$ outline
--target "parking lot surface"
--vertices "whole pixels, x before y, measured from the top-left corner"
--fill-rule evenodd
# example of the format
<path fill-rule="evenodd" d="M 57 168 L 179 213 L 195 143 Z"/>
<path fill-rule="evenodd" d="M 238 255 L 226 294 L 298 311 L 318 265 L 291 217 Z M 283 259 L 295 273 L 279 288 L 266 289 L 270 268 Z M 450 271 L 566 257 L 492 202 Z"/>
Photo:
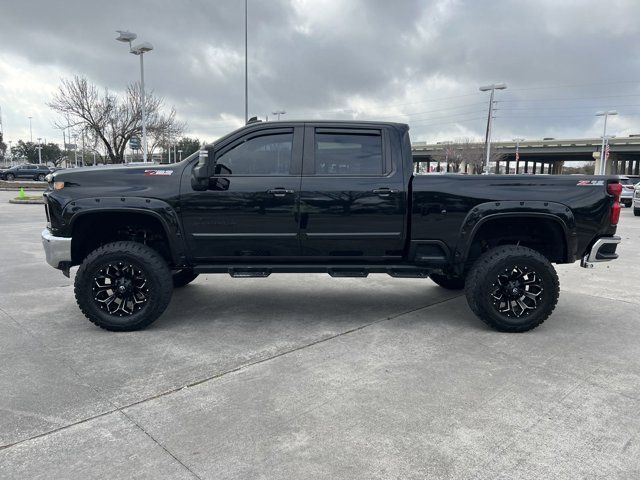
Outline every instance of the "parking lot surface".
<path fill-rule="evenodd" d="M 497 478 L 640 478 L 640 220 L 628 208 L 622 211 L 620 259 L 587 271 L 576 264 L 558 266 L 562 290 L 556 313 L 540 327 L 526 334 L 503 334 L 488 329 L 470 311 L 462 294 L 444 290 L 425 279 L 395 279 L 381 274 L 362 279 L 335 279 L 325 275 L 276 275 L 263 279 L 236 279 L 221 275 L 205 275 L 175 293 L 168 311 L 146 331 L 111 334 L 86 321 L 74 302 L 72 280 L 46 265 L 39 237 L 45 222 L 43 206 L 8 204 L 15 192 L 0 192 L 0 478 L 340 479 Z"/>

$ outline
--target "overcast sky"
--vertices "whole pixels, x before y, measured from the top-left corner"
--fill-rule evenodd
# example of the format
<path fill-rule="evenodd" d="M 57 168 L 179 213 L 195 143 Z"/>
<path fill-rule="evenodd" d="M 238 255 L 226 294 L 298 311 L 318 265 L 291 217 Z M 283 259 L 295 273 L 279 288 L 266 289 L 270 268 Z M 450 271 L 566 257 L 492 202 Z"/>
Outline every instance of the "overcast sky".
<path fill-rule="evenodd" d="M 489 96 L 478 91 L 478 85 L 506 81 L 508 89 L 500 92 L 494 139 L 600 136 L 602 120 L 592 116 L 597 109 L 615 108 L 622 114 L 611 121 L 609 133 L 623 135 L 640 131 L 640 0 L 249 0 L 249 112 L 262 117 L 279 108 L 288 112 L 283 118 L 340 118 L 380 119 L 410 123 L 414 140 L 438 141 L 483 136 Z M 6 140 L 30 137 L 28 116 L 33 116 L 33 136 L 61 142 L 60 133 L 51 127 L 56 117 L 46 105 L 63 77 L 80 74 L 102 87 L 118 91 L 139 78 L 139 63 L 124 44 L 115 41 L 115 29 L 129 29 L 156 48 L 145 57 L 146 85 L 176 109 L 180 118 L 188 123 L 188 134 L 211 141 L 244 123 L 244 4 L 243 0 L 157 1 L 31 0 L 2 0 L 0 15 L 0 102 Z"/>

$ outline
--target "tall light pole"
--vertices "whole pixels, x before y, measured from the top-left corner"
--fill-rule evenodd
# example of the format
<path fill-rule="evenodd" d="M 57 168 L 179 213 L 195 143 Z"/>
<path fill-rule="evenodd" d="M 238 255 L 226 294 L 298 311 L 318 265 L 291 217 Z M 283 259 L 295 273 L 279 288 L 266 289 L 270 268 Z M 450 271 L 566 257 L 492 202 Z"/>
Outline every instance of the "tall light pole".
<path fill-rule="evenodd" d="M 518 138 L 520 137 L 512 139 L 515 143 L 516 150 L 515 155 L 516 165 L 515 169 L 515 173 L 518 174 L 519 166 L 519 143 L 525 140 L 524 138 Z"/>
<path fill-rule="evenodd" d="M 488 116 L 486 133 L 485 140 L 486 159 L 485 160 L 485 173 L 489 173 L 489 165 L 490 157 L 491 141 L 492 123 L 494 111 L 494 100 L 495 90 L 503 90 L 507 88 L 507 85 L 504 83 L 498 83 L 485 86 L 482 86 L 478 89 L 483 92 L 486 91 L 491 91 L 490 98 Z"/>
<path fill-rule="evenodd" d="M 280 120 L 280 116 L 286 114 L 286 111 L 282 110 L 278 110 L 273 112 L 272 113 L 272 114 L 277 116 L 277 120 L 279 121 Z"/>
<path fill-rule="evenodd" d="M 179 156 L 179 161 L 182 161 L 182 154 L 183 150 L 179 149 L 181 150 L 178 150 Z"/>
<path fill-rule="evenodd" d="M 32 116 L 28 116 L 29 121 L 30 135 L 30 142 L 33 143 L 32 128 Z"/>
<path fill-rule="evenodd" d="M 244 22 L 245 44 L 245 125 L 248 121 L 248 0 L 245 0 L 244 7 Z"/>
<path fill-rule="evenodd" d="M 41 139 L 40 137 L 37 138 L 38 142 L 38 146 L 36 147 L 38 151 L 38 163 L 40 164 L 42 163 L 41 152 L 42 148 Z"/>
<path fill-rule="evenodd" d="M 606 162 L 607 158 L 606 151 L 606 147 L 608 142 L 608 138 L 606 134 L 608 116 L 613 116 L 618 114 L 618 112 L 614 110 L 609 110 L 607 111 L 600 111 L 596 112 L 596 116 L 604 116 L 604 121 L 602 143 L 600 155 L 600 166 L 598 174 L 600 175 L 604 175 L 606 171 Z"/>
<path fill-rule="evenodd" d="M 148 147 L 146 131 L 146 100 L 144 84 L 144 53 L 153 50 L 153 46 L 149 42 L 145 42 L 133 47 L 131 42 L 137 38 L 137 34 L 131 32 L 118 30 L 119 35 L 116 40 L 129 43 L 130 53 L 140 56 L 140 71 L 141 79 L 140 90 L 141 102 L 142 124 L 143 146 L 143 161 L 147 163 Z"/>

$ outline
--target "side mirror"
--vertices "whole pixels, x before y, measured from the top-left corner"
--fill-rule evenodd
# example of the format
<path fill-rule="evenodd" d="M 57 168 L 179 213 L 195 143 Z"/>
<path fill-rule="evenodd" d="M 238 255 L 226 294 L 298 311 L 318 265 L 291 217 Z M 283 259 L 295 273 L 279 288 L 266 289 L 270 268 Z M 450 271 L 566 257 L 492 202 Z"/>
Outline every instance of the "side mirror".
<path fill-rule="evenodd" d="M 193 189 L 202 191 L 208 189 L 209 185 L 209 180 L 211 176 L 209 166 L 209 154 L 208 150 L 200 150 L 199 155 L 199 160 L 195 167 L 193 168 L 191 181 Z"/>

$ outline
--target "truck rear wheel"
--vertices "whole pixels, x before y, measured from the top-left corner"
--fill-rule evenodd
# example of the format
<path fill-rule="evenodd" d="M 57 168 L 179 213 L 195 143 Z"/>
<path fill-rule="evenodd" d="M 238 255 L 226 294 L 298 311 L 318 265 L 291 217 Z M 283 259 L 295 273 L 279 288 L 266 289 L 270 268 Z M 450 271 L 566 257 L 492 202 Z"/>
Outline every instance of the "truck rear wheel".
<path fill-rule="evenodd" d="M 183 287 L 190 283 L 198 277 L 197 273 L 190 269 L 183 269 L 176 272 L 172 274 L 173 284 L 174 288 L 178 288 Z"/>
<path fill-rule="evenodd" d="M 640 208 L 634 208 L 634 216 L 640 216 Z"/>
<path fill-rule="evenodd" d="M 532 249 L 519 246 L 509 245 L 494 248 L 486 252 L 475 262 L 466 279 L 466 296 L 471 310 L 483 321 L 497 330 L 505 332 L 523 332 L 533 329 L 545 321 L 555 308 L 559 295 L 559 281 L 556 271 L 546 257 Z"/>
<path fill-rule="evenodd" d="M 89 254 L 82 263 L 75 277 L 75 292 L 76 300 L 82 312 L 91 322 L 104 329 L 114 331 L 131 331 L 141 329 L 152 323 L 164 312 L 170 301 L 173 286 L 171 272 L 165 260 L 154 250 L 143 244 L 126 241 L 120 241 L 101 246 Z"/>
<path fill-rule="evenodd" d="M 433 282 L 442 287 L 446 289 L 453 290 L 460 290 L 464 289 L 465 285 L 465 277 L 448 276 L 440 274 L 430 274 L 429 277 Z"/>

